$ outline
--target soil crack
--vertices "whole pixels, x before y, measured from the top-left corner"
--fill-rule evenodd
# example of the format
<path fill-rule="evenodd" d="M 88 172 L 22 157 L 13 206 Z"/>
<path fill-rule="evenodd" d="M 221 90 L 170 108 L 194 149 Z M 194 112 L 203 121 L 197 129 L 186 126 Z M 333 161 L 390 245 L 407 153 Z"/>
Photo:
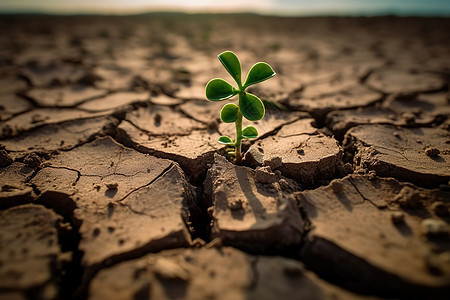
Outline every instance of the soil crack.
<path fill-rule="evenodd" d="M 118 200 L 117 201 L 117 202 L 121 202 L 131 195 L 133 193 L 141 189 L 151 185 L 153 183 L 163 176 L 173 167 L 174 163 L 172 161 L 169 166 L 163 170 L 160 174 L 148 183 L 146 185 L 138 187 L 139 188 L 134 189 L 122 198 Z"/>
<path fill-rule="evenodd" d="M 368 201 L 370 203 L 375 207 L 378 209 L 382 210 L 383 209 L 378 206 L 371 200 L 365 197 L 362 193 L 354 183 L 350 177 L 349 183 L 350 182 L 355 189 L 356 191 L 361 197 L 364 201 Z M 359 204 L 354 204 L 357 205 Z"/>

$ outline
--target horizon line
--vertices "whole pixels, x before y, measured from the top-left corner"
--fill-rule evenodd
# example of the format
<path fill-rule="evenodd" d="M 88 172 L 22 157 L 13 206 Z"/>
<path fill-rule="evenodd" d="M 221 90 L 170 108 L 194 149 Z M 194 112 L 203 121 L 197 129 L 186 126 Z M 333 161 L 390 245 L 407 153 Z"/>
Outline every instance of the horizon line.
<path fill-rule="evenodd" d="M 237 15 L 241 14 L 266 16 L 281 17 L 381 17 L 385 16 L 406 17 L 429 17 L 450 18 L 450 13 L 442 11 L 438 13 L 431 11 L 421 11 L 420 13 L 415 11 L 404 11 L 400 12 L 395 10 L 359 11 L 308 11 L 286 12 L 282 11 L 274 12 L 261 11 L 241 10 L 181 10 L 177 9 L 149 10 L 143 10 L 142 12 L 132 11 L 103 11 L 99 10 L 93 11 L 87 10 L 67 11 L 45 10 L 32 9 L 30 10 L 12 10 L 0 11 L 0 15 L 36 15 L 59 16 L 139 16 L 149 14 L 173 14 L 196 15 Z"/>

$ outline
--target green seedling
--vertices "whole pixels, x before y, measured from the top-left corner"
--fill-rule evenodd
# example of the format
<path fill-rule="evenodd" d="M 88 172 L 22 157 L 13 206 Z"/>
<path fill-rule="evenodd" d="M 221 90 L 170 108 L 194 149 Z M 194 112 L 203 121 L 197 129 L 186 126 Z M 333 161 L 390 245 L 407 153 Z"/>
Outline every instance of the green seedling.
<path fill-rule="evenodd" d="M 257 138 L 258 134 L 257 129 L 253 126 L 248 126 L 242 129 L 242 123 L 243 117 L 251 121 L 257 121 L 262 119 L 265 114 L 265 108 L 263 102 L 256 96 L 245 91 L 248 87 L 266 80 L 272 77 L 276 74 L 269 64 L 263 62 L 259 62 L 253 65 L 248 74 L 244 84 L 242 84 L 241 77 L 241 65 L 237 56 L 232 51 L 226 51 L 218 55 L 219 60 L 237 83 L 238 89 L 223 79 L 219 78 L 215 78 L 209 81 L 206 86 L 206 98 L 212 101 L 221 101 L 232 98 L 233 96 L 238 95 L 239 101 L 238 105 L 231 103 L 225 104 L 222 109 L 220 115 L 222 121 L 226 123 L 235 123 L 236 133 L 236 139 L 233 141 L 229 136 L 221 136 L 217 142 L 228 146 L 232 148 L 227 154 L 234 156 L 236 163 L 240 161 L 242 156 L 241 151 L 241 143 L 243 139 Z"/>

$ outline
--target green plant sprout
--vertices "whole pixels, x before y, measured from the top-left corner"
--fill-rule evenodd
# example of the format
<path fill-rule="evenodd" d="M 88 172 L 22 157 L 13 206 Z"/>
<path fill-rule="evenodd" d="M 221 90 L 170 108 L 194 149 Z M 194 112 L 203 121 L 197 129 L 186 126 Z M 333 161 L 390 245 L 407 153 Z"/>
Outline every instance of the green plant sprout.
<path fill-rule="evenodd" d="M 241 148 L 241 143 L 243 139 L 257 138 L 258 132 L 254 126 L 248 126 L 242 129 L 242 123 L 243 117 L 251 121 L 257 121 L 262 119 L 265 114 L 265 108 L 263 102 L 256 96 L 245 91 L 250 86 L 266 80 L 272 77 L 276 74 L 269 64 L 263 62 L 259 62 L 253 65 L 248 74 L 244 84 L 242 84 L 241 77 L 241 65 L 237 56 L 232 51 L 224 51 L 217 56 L 225 68 L 238 84 L 238 89 L 223 79 L 219 78 L 215 78 L 209 81 L 206 86 L 206 96 L 208 100 L 215 101 L 220 101 L 229 99 L 236 95 L 239 95 L 239 105 L 232 103 L 225 104 L 222 109 L 220 115 L 222 121 L 226 123 L 235 123 L 236 133 L 236 139 L 233 141 L 229 136 L 221 136 L 217 142 L 235 148 L 228 151 L 228 155 L 234 155 L 236 164 L 242 159 Z"/>

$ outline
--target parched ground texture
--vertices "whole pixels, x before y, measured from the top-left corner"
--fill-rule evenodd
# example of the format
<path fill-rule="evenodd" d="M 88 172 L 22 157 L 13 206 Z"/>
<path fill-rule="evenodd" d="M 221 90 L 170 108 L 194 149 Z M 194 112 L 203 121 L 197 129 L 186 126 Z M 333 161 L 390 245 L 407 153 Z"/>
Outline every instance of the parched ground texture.
<path fill-rule="evenodd" d="M 0 21 L 0 267 L 0 299 L 393 299 L 447 299 L 450 294 L 450 104 L 449 95 L 450 69 L 450 18 L 280 18 L 251 15 L 208 15 L 152 14 L 132 17 L 99 17 L 1 16 Z M 241 165 L 231 164 L 217 138 L 224 134 L 234 136 L 234 124 L 221 123 L 218 115 L 223 104 L 205 101 L 204 86 L 214 76 L 232 81 L 216 57 L 222 51 L 233 50 L 240 58 L 245 73 L 256 61 L 266 61 L 276 70 L 278 76 L 249 89 L 263 99 L 267 110 L 265 118 L 255 124 L 261 137 L 244 143 L 245 158 Z"/>

